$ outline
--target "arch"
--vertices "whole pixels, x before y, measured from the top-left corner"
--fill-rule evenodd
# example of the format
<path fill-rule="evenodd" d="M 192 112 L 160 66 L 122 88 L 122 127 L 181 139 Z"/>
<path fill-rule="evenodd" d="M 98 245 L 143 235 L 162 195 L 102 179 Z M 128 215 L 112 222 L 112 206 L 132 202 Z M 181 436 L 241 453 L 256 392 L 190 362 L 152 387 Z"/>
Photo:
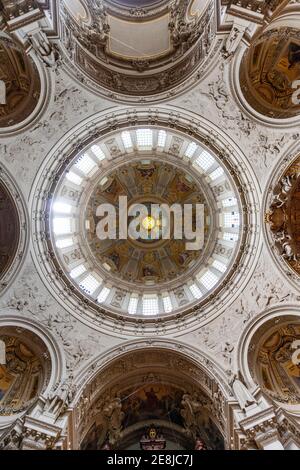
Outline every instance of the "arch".
<path fill-rule="evenodd" d="M 9 314 L 1 313 L 0 322 L 0 328 L 16 328 L 21 330 L 28 331 L 39 337 L 39 338 L 45 345 L 45 347 L 49 353 L 49 358 L 51 362 L 51 374 L 47 386 L 43 392 L 45 398 L 54 385 L 61 382 L 65 378 L 66 374 L 65 354 L 62 346 L 57 341 L 52 334 L 43 327 L 37 321 L 25 318 L 21 316 Z"/>
<path fill-rule="evenodd" d="M 21 316 L 2 313 L 0 319 L 0 330 L 10 331 L 14 329 L 17 331 L 17 336 L 22 337 L 22 332 L 27 331 L 30 335 L 35 335 L 44 346 L 49 355 L 49 364 L 51 364 L 50 376 L 49 377 L 46 385 L 42 392 L 41 396 L 46 398 L 51 390 L 66 377 L 66 370 L 65 355 L 62 346 L 58 344 L 56 340 L 51 333 L 46 330 L 37 322 L 33 320 L 27 319 Z M 6 416 L 0 416 L 0 431 L 5 430 L 20 417 L 23 415 L 25 410 L 19 413 Z"/>
<path fill-rule="evenodd" d="M 194 397 L 195 390 L 210 403 L 210 410 L 214 410 L 213 421 L 226 440 L 227 438 L 225 421 L 223 421 L 228 414 L 227 403 L 234 400 L 224 371 L 207 356 L 200 353 L 196 349 L 176 341 L 174 349 L 174 341 L 153 339 L 153 340 L 138 340 L 133 342 L 129 341 L 100 355 L 79 371 L 73 382 L 77 385 L 77 393 L 72 405 L 74 424 L 78 432 L 78 442 L 73 444 L 78 447 L 95 422 L 100 422 L 105 414 L 105 406 L 109 406 L 109 399 L 118 404 L 116 396 L 120 397 L 122 403 L 128 401 L 126 397 L 134 395 L 141 389 L 153 394 L 152 389 L 164 386 L 181 390 L 179 406 L 183 397 L 184 392 Z M 125 422 L 132 426 L 135 422 L 130 420 Z M 126 414 L 126 402 L 122 408 Z"/>

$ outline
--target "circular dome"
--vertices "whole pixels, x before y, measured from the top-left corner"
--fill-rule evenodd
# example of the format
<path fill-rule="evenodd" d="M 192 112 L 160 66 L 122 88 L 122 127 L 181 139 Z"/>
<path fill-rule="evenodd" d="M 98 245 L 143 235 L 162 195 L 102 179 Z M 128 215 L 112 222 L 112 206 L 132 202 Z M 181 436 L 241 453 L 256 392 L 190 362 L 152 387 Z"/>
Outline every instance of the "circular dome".
<path fill-rule="evenodd" d="M 4 32 L 0 32 L 0 103 L 0 128 L 4 128 L 16 125 L 22 122 L 32 114 L 38 104 L 41 90 L 41 85 L 38 71 L 33 61 L 26 54 L 23 48 L 14 40 Z"/>
<path fill-rule="evenodd" d="M 121 312 L 130 315 L 164 315 L 181 310 L 208 296 L 224 279 L 235 256 L 241 233 L 240 202 L 238 192 L 229 174 L 218 159 L 192 139 L 180 137 L 179 133 L 153 128 L 137 129 L 114 133 L 108 141 L 98 140 L 79 154 L 62 174 L 58 183 L 50 207 L 50 243 L 60 266 L 70 282 L 91 301 L 97 303 L 114 312 Z M 116 237 L 100 239 L 97 227 L 100 220 L 97 209 L 101 204 L 111 204 L 115 209 L 117 222 L 120 216 L 120 196 L 126 197 L 129 215 L 131 205 L 142 204 L 149 210 L 142 219 L 141 224 L 145 230 L 146 236 L 131 237 L 129 230 L 127 238 Z M 192 205 L 192 212 L 199 203 L 204 211 L 204 242 L 201 249 L 188 249 L 183 225 L 187 204 Z M 177 234 L 178 215 L 168 218 L 165 212 L 174 205 L 182 208 L 180 222 L 181 233 Z M 154 203 L 160 211 L 154 217 L 150 210 Z M 126 225 L 130 227 L 131 217 L 126 215 Z M 192 215 L 192 225 L 196 225 L 194 211 Z M 166 227 L 168 234 L 161 233 Z"/>
<path fill-rule="evenodd" d="M 267 233 L 273 254 L 282 267 L 288 267 L 287 273 L 289 277 L 296 281 L 299 287 L 300 276 L 300 252 L 299 229 L 299 214 L 300 206 L 299 202 L 300 194 L 300 156 L 297 156 L 287 167 L 285 159 L 281 166 L 285 165 L 284 170 L 275 178 L 275 184 L 272 184 L 271 190 L 268 194 L 266 219 L 267 229 Z"/>
<path fill-rule="evenodd" d="M 13 180 L 2 165 L 1 167 L 0 186 L 0 293 L 2 293 L 10 284 L 25 258 L 25 253 L 27 245 L 27 218 L 25 204 L 21 195 Z"/>
<path fill-rule="evenodd" d="M 265 393 L 278 402 L 287 405 L 298 405 L 300 398 L 300 386 L 299 382 L 300 378 L 299 353 L 300 337 L 300 319 L 290 314 L 289 318 L 282 317 L 276 321 L 269 321 L 264 324 L 257 330 L 250 343 L 248 353 L 248 359 L 251 375 L 260 386 Z"/>
<path fill-rule="evenodd" d="M 234 300 L 251 274 L 253 264 L 259 252 L 258 210 L 255 177 L 239 149 L 231 144 L 226 135 L 209 123 L 183 111 L 176 113 L 173 107 L 134 110 L 123 108 L 115 109 L 114 115 L 100 113 L 80 124 L 58 143 L 46 159 L 35 182 L 31 197 L 32 213 L 33 258 L 47 288 L 72 314 L 96 328 L 116 329 L 120 332 L 135 334 L 139 331 L 162 334 L 167 331 L 176 331 L 220 313 Z M 132 213 L 128 211 L 135 200 L 147 208 L 139 225 L 147 234 L 153 226 L 157 239 L 123 237 L 118 228 L 130 230 Z M 202 201 L 186 216 L 193 230 L 184 233 L 184 217 L 171 216 L 170 224 L 164 205 L 171 209 L 170 203 L 175 202 L 182 212 L 190 197 L 191 202 Z M 198 238 L 200 245 L 185 246 L 176 229 L 194 244 L 191 233 L 194 229 L 194 213 L 198 225 L 206 230 Z M 128 204 L 119 227 L 118 209 L 121 198 L 128 195 Z M 109 223 L 109 238 L 103 229 L 103 219 L 113 211 L 115 224 Z M 166 241 L 164 228 L 156 223 L 166 218 L 171 235 Z M 148 213 L 148 209 L 154 202 L 162 210 L 157 214 Z M 107 214 L 100 211 L 110 202 Z M 97 213 L 99 200 L 103 203 Z"/>
<path fill-rule="evenodd" d="M 18 212 L 12 197 L 4 184 L 0 180 L 0 282 L 3 277 L 12 263 L 15 257 L 19 242 L 19 238 L 20 232 Z"/>
<path fill-rule="evenodd" d="M 217 13 L 214 1 L 203 2 L 195 0 L 189 2 L 181 1 L 154 1 L 116 0 L 99 3 L 89 0 L 72 2 L 65 0 L 60 3 L 61 24 L 64 31 L 63 40 L 66 62 L 70 72 L 74 74 L 74 66 L 77 77 L 90 89 L 110 97 L 128 101 L 152 101 L 178 86 L 186 86 L 188 78 L 206 62 L 212 65 L 211 61 L 216 58 L 216 52 L 213 48 L 216 36 Z M 217 47 L 221 47 L 219 41 Z"/>
<path fill-rule="evenodd" d="M 203 190 L 194 177 L 177 167 L 164 162 L 160 159 L 142 160 L 137 157 L 133 162 L 124 164 L 110 172 L 105 172 L 96 183 L 92 193 L 88 200 L 86 210 L 79 216 L 85 220 L 84 230 L 81 236 L 81 247 L 87 242 L 89 253 L 102 276 L 114 282 L 118 279 L 125 289 L 133 289 L 136 283 L 142 287 L 157 285 L 167 288 L 170 281 L 184 275 L 192 265 L 203 264 L 207 250 L 185 250 L 186 240 L 176 238 L 174 223 L 169 217 L 172 226 L 168 226 L 168 209 L 174 203 L 178 204 L 183 208 L 185 204 L 203 204 L 205 208 L 205 242 L 207 246 L 213 228 L 216 224 L 212 212 L 218 212 L 217 206 L 213 207 L 213 194 L 209 193 L 211 204 L 206 200 Z M 146 230 L 145 237 L 131 237 L 129 232 L 127 239 L 117 241 L 112 239 L 110 243 L 98 239 L 96 231 L 97 221 L 96 208 L 103 203 L 112 203 L 116 209 L 118 220 L 120 215 L 118 204 L 120 196 L 126 197 L 128 202 L 128 210 L 135 205 L 144 204 L 149 213 L 142 220 L 142 228 Z M 151 214 L 151 208 L 155 209 L 157 204 L 157 213 Z M 128 227 L 133 217 L 128 217 Z M 90 229 L 86 236 L 86 224 Z M 80 162 L 85 162 L 83 157 Z"/>
<path fill-rule="evenodd" d="M 51 361 L 46 346 L 38 336 L 31 332 L 15 326 L 4 326 L 0 328 L 0 341 L 4 343 L 5 347 L 5 364 L 0 365 L 0 416 L 8 416 L 25 411 L 45 389 L 50 379 L 51 371 Z"/>
<path fill-rule="evenodd" d="M 285 119 L 294 117 L 299 115 L 300 111 L 300 106 L 297 89 L 300 76 L 300 52 L 299 29 L 288 27 L 282 27 L 280 28 L 266 31 L 253 42 L 250 47 L 244 54 L 240 68 L 240 85 L 244 97 L 253 109 L 262 115 L 275 119 Z"/>

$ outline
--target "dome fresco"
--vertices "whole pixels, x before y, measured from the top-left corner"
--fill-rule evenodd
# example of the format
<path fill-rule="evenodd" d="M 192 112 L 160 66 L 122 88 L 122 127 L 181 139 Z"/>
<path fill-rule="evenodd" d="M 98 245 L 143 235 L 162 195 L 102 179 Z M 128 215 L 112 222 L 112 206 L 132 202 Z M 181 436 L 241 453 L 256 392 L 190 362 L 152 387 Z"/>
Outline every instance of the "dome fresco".
<path fill-rule="evenodd" d="M 293 28 L 282 28 L 274 30 L 269 30 L 259 37 L 244 55 L 240 71 L 240 76 L 241 88 L 244 95 L 249 104 L 258 112 L 272 118 L 276 118 L 285 119 L 299 115 L 300 111 L 300 104 L 294 99 L 296 87 L 294 85 L 300 78 L 300 30 Z"/>
<path fill-rule="evenodd" d="M 0 341 L 4 342 L 5 346 L 5 364 L 0 365 L 0 417 L 9 416 L 23 412 L 34 403 L 38 396 L 45 388 L 49 380 L 51 371 L 51 364 L 46 352 L 45 344 L 35 335 L 28 331 L 10 327 L 0 327 Z"/>
<path fill-rule="evenodd" d="M 298 404 L 300 399 L 300 375 L 299 364 L 297 365 L 293 359 L 297 356 L 297 350 L 296 343 L 299 344 L 300 336 L 300 324 L 295 316 L 287 323 L 283 321 L 275 327 L 270 324 L 268 331 L 264 331 L 264 335 L 258 340 L 259 334 L 255 335 L 259 343 L 254 355 L 252 351 L 249 354 L 249 360 L 252 372 L 255 379 L 261 386 L 265 393 L 270 396 L 279 403 L 282 403 L 288 406 L 294 406 Z"/>
<path fill-rule="evenodd" d="M 28 57 L 20 44 L 5 33 L 0 32 L 0 79 L 4 85 L 5 99 L 0 102 L 0 128 L 4 128 L 16 125 L 25 120 L 32 114 L 38 103 L 40 95 L 41 85 L 38 71 L 36 66 L 29 56 Z"/>
<path fill-rule="evenodd" d="M 156 285 L 178 277 L 182 273 L 184 273 L 188 266 L 194 263 L 205 247 L 201 251 L 185 250 L 186 239 L 178 240 L 174 238 L 174 219 L 170 231 L 170 238 L 164 239 L 163 228 L 166 216 L 163 209 L 153 216 L 149 215 L 143 219 L 142 224 L 149 234 L 149 238 L 131 238 L 121 241 L 111 241 L 109 246 L 98 239 L 95 228 L 97 224 L 96 208 L 103 202 L 115 204 L 118 209 L 120 195 L 127 197 L 129 209 L 132 204 L 144 204 L 148 209 L 148 213 L 151 214 L 151 205 L 158 204 L 160 207 L 163 203 L 169 207 L 175 202 L 183 208 L 183 204 L 204 203 L 205 199 L 194 181 L 190 176 L 167 164 L 149 160 L 141 160 L 131 164 L 127 164 L 106 176 L 104 185 L 99 182 L 91 196 L 85 214 L 85 220 L 89 222 L 88 244 L 90 250 L 100 265 L 109 265 L 113 278 L 122 278 L 133 284 L 146 284 L 153 281 Z M 211 224 L 212 216 L 206 203 L 206 213 L 205 238 L 207 243 L 211 230 Z M 128 225 L 131 221 L 129 216 Z M 165 226 L 165 231 L 169 228 Z"/>

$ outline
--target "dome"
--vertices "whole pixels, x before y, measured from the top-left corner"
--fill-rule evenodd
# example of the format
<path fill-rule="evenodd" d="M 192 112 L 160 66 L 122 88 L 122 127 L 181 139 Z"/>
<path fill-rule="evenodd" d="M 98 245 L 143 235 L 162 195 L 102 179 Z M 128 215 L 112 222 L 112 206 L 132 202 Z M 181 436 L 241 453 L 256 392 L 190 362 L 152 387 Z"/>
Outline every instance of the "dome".
<path fill-rule="evenodd" d="M 245 98 L 252 108 L 259 113 L 265 116 L 276 119 L 285 119 L 297 116 L 300 112 L 300 108 L 296 101 L 295 94 L 296 89 L 295 84 L 300 77 L 299 56 L 300 45 L 299 38 L 299 30 L 295 28 L 283 27 L 282 28 L 267 30 L 253 42 L 250 48 L 245 53 L 241 64 L 240 75 L 240 83 L 242 92 Z"/>
<path fill-rule="evenodd" d="M 38 70 L 31 58 L 27 56 L 21 45 L 4 32 L 0 32 L 0 81 L 4 87 L 5 99 L 0 101 L 0 128 L 6 128 L 22 122 L 32 114 L 38 103 L 41 89 L 41 85 Z"/>
<path fill-rule="evenodd" d="M 163 316 L 180 311 L 207 298 L 224 280 L 235 258 L 240 238 L 242 223 L 239 194 L 229 173 L 216 156 L 194 140 L 169 129 L 147 127 L 123 130 L 115 133 L 108 139 L 95 141 L 76 156 L 61 175 L 51 200 L 49 225 L 51 249 L 62 271 L 71 285 L 90 301 L 113 312 L 134 316 Z M 116 209 L 117 225 L 120 217 L 120 196 L 127 198 L 128 210 L 135 204 L 142 204 L 149 209 L 141 223 L 149 236 L 133 238 L 129 232 L 126 238 L 100 239 L 97 227 L 101 220 L 96 209 L 102 204 L 110 204 Z M 179 221 L 182 237 L 177 236 L 178 216 L 170 217 L 164 211 L 174 203 L 184 210 L 190 203 L 194 227 L 196 220 L 195 209 L 197 203 L 203 208 L 203 242 L 200 248 L 188 249 L 183 216 Z M 157 205 L 159 211 L 154 217 L 150 209 L 151 205 Z M 130 227 L 130 214 L 125 218 L 125 224 Z M 162 232 L 167 226 L 168 230 L 167 236 Z"/>
<path fill-rule="evenodd" d="M 86 238 L 83 233 L 81 238 L 87 241 L 90 253 L 101 271 L 105 265 L 103 276 L 108 276 L 108 272 L 120 281 L 125 281 L 125 285 L 129 288 L 136 283 L 144 287 L 156 285 L 168 286 L 168 282 L 185 274 L 189 266 L 199 262 L 206 249 L 185 251 L 186 240 L 174 238 L 174 220 L 170 225 L 170 237 L 164 237 L 163 225 L 168 215 L 164 209 L 158 209 L 158 213 L 151 217 L 151 206 L 156 205 L 170 207 L 175 203 L 180 205 L 202 203 L 205 207 L 205 240 L 207 244 L 214 225 L 210 204 L 205 200 L 203 192 L 192 176 L 177 167 L 159 160 L 151 159 L 143 160 L 137 159 L 132 163 L 124 164 L 98 181 L 94 190 L 89 198 L 85 212 L 82 216 L 90 228 Z M 149 215 L 145 216 L 141 224 L 147 231 L 148 237 L 140 237 L 136 239 L 130 236 L 124 240 L 106 242 L 98 239 L 96 232 L 97 219 L 96 208 L 102 203 L 111 203 L 117 206 L 120 195 L 127 197 L 129 209 L 134 204 L 143 204 L 148 208 Z M 85 162 L 83 157 L 79 162 Z M 165 232 L 169 229 L 166 225 Z"/>
<path fill-rule="evenodd" d="M 287 276 L 299 284 L 300 266 L 299 262 L 300 256 L 299 227 L 300 167 L 300 157 L 298 154 L 295 159 L 291 154 L 289 164 L 283 163 L 283 168 L 280 168 L 280 174 L 276 175 L 271 185 L 267 200 L 266 225 L 268 241 L 273 254 Z"/>
<path fill-rule="evenodd" d="M 41 339 L 35 334 L 28 330 L 14 326 L 0 326 L 0 341 L 4 341 L 6 353 L 5 364 L 0 364 L 0 418 L 16 414 L 23 412 L 35 402 L 40 394 L 45 390 L 51 375 L 51 362 L 49 354 L 45 345 Z"/>
<path fill-rule="evenodd" d="M 0 282 L 12 263 L 16 254 L 18 248 L 20 231 L 18 212 L 12 197 L 3 182 L 0 181 Z"/>
<path fill-rule="evenodd" d="M 283 404 L 288 407 L 295 406 L 299 403 L 299 366 L 295 360 L 299 353 L 297 353 L 297 347 L 300 337 L 300 325 L 298 316 L 289 315 L 289 318 L 283 316 L 275 325 L 270 321 L 261 327 L 252 338 L 249 349 L 248 358 L 251 373 L 256 382 L 260 385 L 263 391 L 277 402 Z"/>
<path fill-rule="evenodd" d="M 70 60 L 70 71 L 78 77 L 89 87 L 96 88 L 106 94 L 117 94 L 128 100 L 140 99 L 141 96 L 153 97 L 180 85 L 207 60 L 215 40 L 217 10 L 213 1 L 194 0 L 190 2 L 179 1 L 131 0 L 117 0 L 100 2 L 63 0 L 60 5 L 62 25 L 64 32 L 64 51 Z"/>

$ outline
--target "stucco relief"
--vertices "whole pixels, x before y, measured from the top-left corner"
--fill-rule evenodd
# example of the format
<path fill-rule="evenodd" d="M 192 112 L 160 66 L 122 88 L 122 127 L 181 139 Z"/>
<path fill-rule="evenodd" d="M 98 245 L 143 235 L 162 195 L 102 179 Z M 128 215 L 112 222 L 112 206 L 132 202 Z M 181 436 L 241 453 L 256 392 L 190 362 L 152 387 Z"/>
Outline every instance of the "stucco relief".
<path fill-rule="evenodd" d="M 5 139 L 5 144 L 1 146 L 0 157 L 14 174 L 25 194 L 27 193 L 44 157 L 61 136 L 76 124 L 80 122 L 87 116 L 92 114 L 97 111 L 109 106 L 109 103 L 100 98 L 95 101 L 90 93 L 86 92 L 81 86 L 77 86 L 66 74 L 63 70 L 59 69 L 53 75 L 55 82 L 55 86 L 53 92 L 52 102 L 43 118 L 32 128 L 26 132 L 14 137 Z"/>
<path fill-rule="evenodd" d="M 237 347 L 240 336 L 242 332 L 250 322 L 263 311 L 272 306 L 293 303 L 297 304 L 300 300 L 300 294 L 281 278 L 274 267 L 274 263 L 268 257 L 264 248 L 262 256 L 253 274 L 252 278 L 245 289 L 242 295 L 217 319 L 194 332 L 191 336 L 184 335 L 180 338 L 187 342 L 192 341 L 196 343 L 198 347 L 217 358 L 223 366 L 224 370 L 231 371 L 234 367 L 234 361 L 235 357 L 238 352 Z"/>
<path fill-rule="evenodd" d="M 94 100 L 91 94 L 78 84 L 74 83 L 63 70 L 59 69 L 55 74 L 55 91 L 53 102 L 46 115 L 37 125 L 25 134 L 7 140 L 6 144 L 2 148 L 2 155 L 7 166 L 13 170 L 21 184 L 27 191 L 43 159 L 42 155 L 46 155 L 50 149 L 64 133 L 85 118 L 102 109 L 108 108 L 113 103 L 101 98 Z M 226 71 L 221 64 L 220 70 L 215 71 L 200 85 L 183 97 L 179 97 L 173 100 L 172 104 L 189 109 L 216 122 L 239 139 L 240 145 L 245 150 L 258 173 L 263 179 L 266 174 L 265 170 L 274 164 L 274 156 L 278 159 L 290 142 L 297 139 L 298 133 L 294 131 L 282 133 L 271 129 L 266 132 L 264 128 L 250 120 L 246 115 L 241 112 L 228 91 L 228 86 L 226 82 Z M 23 157 L 22 162 L 17 159 L 21 153 Z"/>
<path fill-rule="evenodd" d="M 209 119 L 220 124 L 220 127 L 226 129 L 230 134 L 235 136 L 241 147 L 246 153 L 262 183 L 266 181 L 267 176 L 266 169 L 272 168 L 274 164 L 274 160 L 280 161 L 280 156 L 292 142 L 298 140 L 299 134 L 296 128 L 292 128 L 283 132 L 269 128 L 268 130 L 263 126 L 253 120 L 240 110 L 231 91 L 230 78 L 230 68 L 220 54 L 220 63 L 203 83 L 183 96 L 176 99 L 176 104 L 205 116 Z"/>
<path fill-rule="evenodd" d="M 81 324 L 65 311 L 59 307 L 55 300 L 47 292 L 30 262 L 25 265 L 22 273 L 13 287 L 0 301 L 1 309 L 8 313 L 21 313 L 27 317 L 37 320 L 41 325 L 50 331 L 55 335 L 62 345 L 66 354 L 67 368 L 69 371 L 74 370 L 89 359 L 110 345 L 114 344 L 117 341 L 95 333 L 90 329 Z"/>

